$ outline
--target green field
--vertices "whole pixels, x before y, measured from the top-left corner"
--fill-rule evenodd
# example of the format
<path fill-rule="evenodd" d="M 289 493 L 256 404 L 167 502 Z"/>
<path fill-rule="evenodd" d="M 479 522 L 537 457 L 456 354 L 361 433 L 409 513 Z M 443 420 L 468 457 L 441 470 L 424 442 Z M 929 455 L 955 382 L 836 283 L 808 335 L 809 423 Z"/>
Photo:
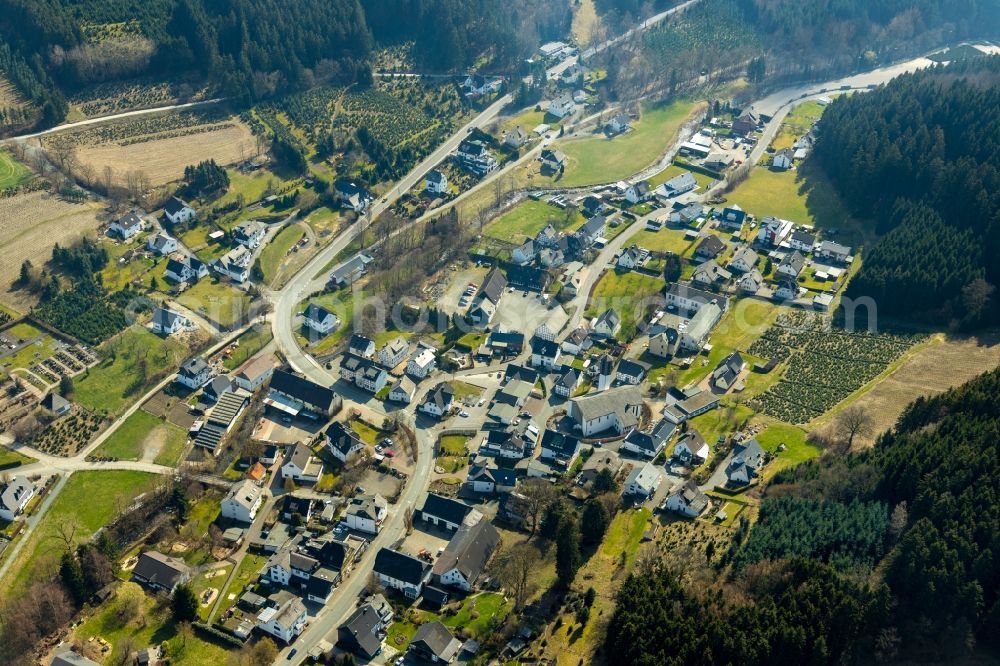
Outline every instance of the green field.
<path fill-rule="evenodd" d="M 152 489 L 161 480 L 158 475 L 133 471 L 83 471 L 74 473 L 67 482 L 27 541 L 12 569 L 13 574 L 0 581 L 0 588 L 4 595 L 15 595 L 23 591 L 30 582 L 44 579 L 56 570 L 61 552 L 59 545 L 60 526 L 77 526 L 73 541 L 78 544 L 88 539 L 100 528 L 112 520 L 118 507 L 125 506 L 135 497 Z"/>
<path fill-rule="evenodd" d="M 766 429 L 756 437 L 764 450 L 776 456 L 775 460 L 767 467 L 766 474 L 770 475 L 782 469 L 794 466 L 820 455 L 822 451 L 818 446 L 807 441 L 807 433 L 802 428 L 765 417 L 767 425 Z M 778 453 L 777 448 L 783 444 L 786 449 Z"/>
<path fill-rule="evenodd" d="M 505 241 L 520 243 L 529 238 L 534 238 L 549 222 L 559 231 L 573 231 L 585 222 L 585 218 L 580 212 L 570 209 L 561 210 L 543 201 L 529 200 L 519 204 L 488 224 L 484 229 L 485 235 Z"/>
<path fill-rule="evenodd" d="M 182 454 L 187 438 L 186 431 L 140 409 L 125 420 L 117 430 L 94 451 L 94 456 L 108 456 L 123 460 L 135 461 L 142 459 L 147 444 L 160 448 L 154 457 L 153 463 L 171 466 L 176 464 Z"/>
<path fill-rule="evenodd" d="M 699 381 L 716 367 L 719 362 L 734 351 L 742 351 L 745 361 L 749 362 L 745 353 L 748 347 L 768 329 L 777 316 L 780 307 L 769 302 L 749 299 L 742 299 L 731 302 L 730 307 L 720 321 L 710 338 L 712 350 L 708 356 L 708 364 L 702 367 L 699 356 L 691 366 L 681 374 L 679 382 L 681 386 Z"/>
<path fill-rule="evenodd" d="M 565 152 L 568 158 L 565 174 L 558 183 L 563 187 L 570 187 L 612 182 L 630 177 L 656 161 L 672 143 L 683 121 L 689 116 L 696 106 L 692 101 L 678 101 L 667 105 L 645 105 L 642 110 L 641 119 L 633 124 L 633 129 L 626 134 L 610 138 L 600 137 L 562 141 L 556 146 Z"/>
<path fill-rule="evenodd" d="M 0 469 L 9 469 L 17 466 L 34 462 L 34 459 L 20 453 L 0 445 Z"/>
<path fill-rule="evenodd" d="M 177 301 L 191 310 L 224 327 L 232 327 L 243 319 L 247 313 L 252 299 L 245 293 L 213 278 L 208 278 L 201 280 L 178 297 Z"/>
<path fill-rule="evenodd" d="M 696 241 L 685 238 L 684 232 L 665 228 L 658 231 L 652 231 L 644 229 L 636 233 L 631 239 L 629 244 L 633 243 L 652 252 L 670 252 L 679 256 L 684 254 Z"/>
<path fill-rule="evenodd" d="M 265 282 L 270 285 L 276 276 L 281 265 L 290 252 L 292 248 L 305 234 L 305 230 L 298 223 L 288 226 L 276 235 L 273 240 L 261 250 L 258 260 L 258 266 Z"/>
<path fill-rule="evenodd" d="M 820 118 L 826 107 L 815 101 L 807 101 L 795 107 L 785 118 L 777 135 L 771 145 L 776 150 L 791 147 L 797 139 L 807 134 L 814 123 Z"/>
<path fill-rule="evenodd" d="M 691 173 L 697 183 L 702 190 L 706 189 L 710 184 L 714 182 L 713 178 L 704 174 L 686 169 L 676 164 L 671 164 L 664 170 L 652 176 L 649 180 L 651 185 L 655 187 L 675 177 L 684 173 Z"/>
<path fill-rule="evenodd" d="M 255 355 L 273 339 L 273 333 L 270 326 L 255 326 L 238 338 L 239 346 L 230 357 L 223 361 L 224 367 L 228 370 L 235 370 L 249 359 Z"/>
<path fill-rule="evenodd" d="M 591 295 L 587 308 L 587 316 L 598 316 L 611 307 L 617 311 L 622 321 L 620 338 L 627 340 L 634 335 L 638 323 L 643 315 L 645 302 L 663 289 L 664 280 L 632 272 L 620 273 L 614 270 L 609 270 L 598 281 Z"/>
<path fill-rule="evenodd" d="M 32 178 L 31 172 L 22 164 L 15 159 L 10 153 L 5 150 L 0 150 L 0 190 L 16 187 L 28 181 Z"/>
<path fill-rule="evenodd" d="M 334 331 L 311 346 L 310 350 L 313 354 L 322 355 L 332 350 L 353 333 L 354 305 L 355 293 L 347 290 L 339 290 L 334 292 L 314 297 L 299 305 L 298 312 L 304 311 L 308 302 L 325 308 L 336 315 L 340 323 Z M 303 346 L 308 345 L 308 340 L 299 332 L 296 337 Z M 358 295 L 363 296 L 363 291 L 359 290 Z"/>
<path fill-rule="evenodd" d="M 188 349 L 178 342 L 160 337 L 138 326 L 134 326 L 99 347 L 102 362 L 74 379 L 76 400 L 79 404 L 94 410 L 115 414 L 180 365 L 189 353 Z"/>

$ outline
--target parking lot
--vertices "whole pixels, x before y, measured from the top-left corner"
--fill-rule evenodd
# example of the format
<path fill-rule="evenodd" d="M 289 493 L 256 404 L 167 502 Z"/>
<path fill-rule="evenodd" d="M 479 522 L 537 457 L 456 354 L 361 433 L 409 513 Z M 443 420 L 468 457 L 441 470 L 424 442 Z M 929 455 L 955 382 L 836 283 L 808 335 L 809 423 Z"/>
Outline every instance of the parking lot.
<path fill-rule="evenodd" d="M 559 331 L 569 318 L 561 307 L 556 306 L 551 308 L 542 300 L 541 294 L 507 289 L 501 301 L 498 311 L 493 320 L 492 326 L 500 325 L 509 330 L 516 330 L 525 332 L 529 336 L 539 325 L 546 324 L 554 331 Z"/>
<path fill-rule="evenodd" d="M 323 422 L 302 418 L 290 419 L 290 422 L 285 422 L 285 418 L 277 415 L 266 414 L 257 425 L 254 436 L 260 440 L 280 444 L 292 444 L 298 442 L 309 442 L 322 430 Z"/>

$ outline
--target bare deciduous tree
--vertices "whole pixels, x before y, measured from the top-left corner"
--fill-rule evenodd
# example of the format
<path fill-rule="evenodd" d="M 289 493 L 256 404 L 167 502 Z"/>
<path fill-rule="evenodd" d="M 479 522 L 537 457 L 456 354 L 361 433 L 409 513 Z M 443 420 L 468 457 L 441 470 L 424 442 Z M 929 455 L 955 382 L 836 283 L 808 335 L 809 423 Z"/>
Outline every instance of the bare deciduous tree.
<path fill-rule="evenodd" d="M 543 479 L 534 478 L 526 480 L 523 484 L 520 492 L 524 499 L 522 503 L 525 509 L 526 517 L 531 523 L 531 530 L 532 536 L 536 533 L 542 513 L 557 497 L 557 492 L 551 483 Z"/>
<path fill-rule="evenodd" d="M 511 595 L 516 609 L 523 608 L 533 591 L 533 585 L 531 579 L 531 573 L 536 567 L 539 560 L 539 553 L 533 546 L 527 543 L 519 543 L 503 551 L 497 559 L 496 570 L 496 575 L 506 589 Z"/>
<path fill-rule="evenodd" d="M 853 404 L 844 409 L 836 418 L 836 424 L 839 431 L 845 442 L 847 452 L 852 449 L 854 440 L 858 435 L 867 436 L 871 434 L 873 427 L 873 423 L 871 417 L 863 407 L 857 404 Z"/>

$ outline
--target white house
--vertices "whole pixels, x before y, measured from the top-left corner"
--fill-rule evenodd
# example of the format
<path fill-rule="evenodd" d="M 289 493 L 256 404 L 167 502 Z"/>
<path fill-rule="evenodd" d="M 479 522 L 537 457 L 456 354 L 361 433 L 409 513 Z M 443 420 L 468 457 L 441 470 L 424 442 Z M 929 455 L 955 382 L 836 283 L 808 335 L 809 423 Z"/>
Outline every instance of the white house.
<path fill-rule="evenodd" d="M 621 320 L 617 312 L 613 309 L 609 309 L 593 320 L 592 327 L 592 335 L 604 338 L 611 338 L 618 334 L 621 328 Z"/>
<path fill-rule="evenodd" d="M 134 209 L 120 218 L 115 220 L 110 224 L 109 231 L 115 233 L 123 240 L 128 240 L 140 232 L 143 228 L 143 221 Z"/>
<path fill-rule="evenodd" d="M 170 310 L 160 307 L 155 307 L 151 321 L 152 332 L 168 336 L 185 329 L 191 326 L 191 322 L 187 318 L 180 314 Z"/>
<path fill-rule="evenodd" d="M 529 239 L 512 250 L 511 259 L 514 263 L 521 265 L 529 264 L 537 255 L 537 248 L 534 240 Z"/>
<path fill-rule="evenodd" d="M 425 378 L 436 368 L 436 354 L 434 349 L 424 347 L 411 358 L 407 365 L 406 373 L 420 380 Z"/>
<path fill-rule="evenodd" d="M 447 194 L 449 185 L 448 180 L 445 174 L 439 170 L 433 169 L 427 175 L 425 181 L 425 192 L 432 195 Z"/>
<path fill-rule="evenodd" d="M 630 130 L 630 119 L 628 115 L 624 113 L 617 113 L 605 123 L 605 131 L 610 134 L 620 134 Z"/>
<path fill-rule="evenodd" d="M 691 278 L 693 284 L 704 287 L 721 286 L 729 282 L 733 276 L 728 270 L 724 269 L 714 260 L 709 260 L 696 267 Z"/>
<path fill-rule="evenodd" d="M 320 306 L 310 303 L 303 313 L 303 325 L 307 328 L 323 336 L 327 335 L 337 328 L 339 321 L 335 314 Z"/>
<path fill-rule="evenodd" d="M 793 251 L 785 256 L 779 264 L 776 270 L 777 275 L 783 276 L 792 280 L 796 279 L 801 272 L 805 265 L 805 257 L 797 251 Z"/>
<path fill-rule="evenodd" d="M 386 588 L 400 591 L 403 595 L 410 599 L 415 599 L 419 597 L 424 585 L 431 578 L 431 566 L 419 559 L 398 551 L 383 547 L 379 551 L 376 556 L 373 567 L 373 572 L 382 586 Z"/>
<path fill-rule="evenodd" d="M 246 362 L 233 374 L 233 381 L 236 385 L 245 390 L 252 393 L 271 377 L 274 370 L 274 366 L 272 360 L 265 356 L 260 356 Z"/>
<path fill-rule="evenodd" d="M 733 456 L 726 468 L 726 474 L 731 484 L 747 484 L 756 477 L 765 462 L 765 453 L 755 438 L 750 440 L 735 444 L 733 451 Z"/>
<path fill-rule="evenodd" d="M 387 501 L 378 494 L 353 497 L 349 502 L 345 514 L 345 520 L 349 529 L 374 534 L 378 533 L 387 515 Z"/>
<path fill-rule="evenodd" d="M 147 249 L 160 256 L 165 256 L 172 253 L 177 250 L 178 245 L 176 239 L 162 234 L 155 234 L 147 239 Z"/>
<path fill-rule="evenodd" d="M 738 351 L 734 352 L 721 361 L 717 367 L 712 372 L 710 381 L 716 389 L 725 392 L 734 386 L 745 367 L 745 363 Z"/>
<path fill-rule="evenodd" d="M 256 220 L 249 220 L 233 228 L 233 240 L 238 243 L 252 250 L 260 247 L 266 235 L 266 228 L 263 223 Z"/>
<path fill-rule="evenodd" d="M 567 157 L 565 153 L 559 150 L 545 149 L 540 155 L 540 161 L 542 162 L 542 166 L 552 171 L 558 171 L 564 168 L 566 163 Z"/>
<path fill-rule="evenodd" d="M 816 242 L 816 237 L 804 230 L 796 230 L 789 236 L 788 241 L 789 247 L 805 254 L 812 253 Z"/>
<path fill-rule="evenodd" d="M 347 463 L 350 457 L 364 450 L 365 446 L 359 435 L 349 426 L 336 420 L 329 426 L 325 432 L 326 447 L 330 454 L 342 463 Z"/>
<path fill-rule="evenodd" d="M 697 352 L 703 348 L 712 330 L 723 314 L 716 303 L 709 303 L 698 310 L 690 320 L 687 327 L 681 332 L 678 344 L 679 348 L 686 351 Z"/>
<path fill-rule="evenodd" d="M 737 248 L 727 267 L 731 271 L 745 274 L 755 268 L 758 261 L 758 257 L 757 253 L 747 246 L 742 246 Z"/>
<path fill-rule="evenodd" d="M 195 210 L 188 205 L 188 203 L 173 195 L 166 203 L 164 207 L 164 212 L 168 220 L 173 224 L 183 224 L 193 220 L 196 216 Z"/>
<path fill-rule="evenodd" d="M 307 610 L 300 597 L 292 596 L 276 607 L 272 606 L 262 609 L 256 618 L 256 625 L 258 629 L 279 639 L 289 645 L 304 629 L 307 623 Z"/>
<path fill-rule="evenodd" d="M 313 455 L 311 449 L 303 443 L 297 443 L 292 449 L 281 469 L 283 479 L 290 478 L 296 482 L 307 483 L 317 483 L 322 475 L 323 471 L 323 463 Z"/>
<path fill-rule="evenodd" d="M 564 364 L 555 371 L 555 376 L 553 384 L 553 392 L 558 395 L 564 398 L 570 398 L 580 385 L 583 375 L 582 371 L 570 365 Z"/>
<path fill-rule="evenodd" d="M 628 434 L 622 443 L 621 450 L 630 452 L 645 459 L 650 460 L 658 456 L 665 447 L 667 442 L 674 433 L 676 426 L 665 419 L 662 419 L 652 427 L 644 431 L 634 430 Z"/>
<path fill-rule="evenodd" d="M 780 170 L 787 170 L 791 168 L 793 163 L 793 150 L 786 148 L 781 150 L 777 151 L 772 160 L 772 168 Z"/>
<path fill-rule="evenodd" d="M 562 119 L 572 114 L 576 108 L 575 103 L 572 97 L 569 93 L 564 93 L 551 101 L 547 110 L 547 112 L 557 118 Z"/>
<path fill-rule="evenodd" d="M 375 355 L 376 348 L 375 341 L 361 334 L 353 334 L 349 342 L 349 353 L 365 358 L 371 358 Z"/>
<path fill-rule="evenodd" d="M 762 246 L 777 246 L 787 238 L 794 228 L 793 222 L 769 216 L 762 219 L 756 235 L 755 242 Z"/>
<path fill-rule="evenodd" d="M 517 149 L 523 146 L 528 141 L 528 135 L 523 126 L 518 124 L 517 126 L 509 130 L 504 136 L 504 144 L 511 148 Z"/>
<path fill-rule="evenodd" d="M 207 364 L 201 357 L 193 357 L 184 363 L 178 372 L 176 380 L 179 383 L 193 390 L 197 389 L 204 385 L 213 375 L 212 367 Z"/>
<path fill-rule="evenodd" d="M 640 390 L 633 386 L 623 386 L 595 394 L 582 396 L 569 401 L 569 414 L 584 437 L 589 437 L 609 430 L 617 434 L 626 434 L 638 424 L 643 402 Z"/>
<path fill-rule="evenodd" d="M 187 283 L 194 282 L 208 275 L 208 266 L 197 258 L 192 256 L 184 257 L 172 257 L 168 260 L 165 272 L 165 277 L 177 283 Z"/>
<path fill-rule="evenodd" d="M 685 464 L 689 464 L 698 465 L 703 463 L 707 460 L 710 453 L 709 446 L 699 431 L 694 428 L 689 428 L 678 440 L 673 449 L 673 457 Z"/>
<path fill-rule="evenodd" d="M 637 385 L 643 382 L 648 374 L 651 367 L 648 363 L 632 359 L 624 359 L 618 364 L 616 375 L 616 381 L 622 384 L 626 384 Z"/>
<path fill-rule="evenodd" d="M 390 391 L 388 397 L 389 401 L 407 404 L 411 402 L 414 396 L 416 386 L 412 380 L 404 376 L 397 381 Z"/>
<path fill-rule="evenodd" d="M 453 402 L 454 395 L 453 390 L 450 385 L 446 383 L 442 383 L 429 393 L 418 408 L 422 413 L 439 418 L 450 412 Z"/>
<path fill-rule="evenodd" d="M 621 251 L 616 261 L 617 267 L 623 270 L 632 270 L 640 266 L 646 261 L 649 256 L 649 251 L 636 245 L 633 245 Z"/>
<path fill-rule="evenodd" d="M 649 180 L 643 180 L 629 185 L 625 192 L 625 198 L 629 203 L 634 204 L 644 201 L 651 196 L 652 189 Z"/>
<path fill-rule="evenodd" d="M 665 294 L 666 305 L 688 313 L 696 312 L 705 305 L 711 303 L 720 304 L 722 297 L 716 294 L 696 288 L 686 284 L 674 283 L 667 290 Z"/>
<path fill-rule="evenodd" d="M 823 259 L 835 261 L 839 263 L 846 264 L 850 262 L 851 256 L 851 248 L 832 241 L 822 241 L 817 249 L 816 256 Z"/>
<path fill-rule="evenodd" d="M 34 496 L 36 491 L 35 487 L 27 478 L 19 476 L 13 476 L 5 483 L 0 483 L 0 519 L 9 522 L 13 521 L 22 513 L 29 502 Z"/>
<path fill-rule="evenodd" d="M 351 210 L 357 213 L 363 212 L 373 197 L 366 189 L 347 179 L 339 178 L 335 180 L 334 187 L 335 193 L 342 206 Z"/>
<path fill-rule="evenodd" d="M 690 518 L 696 518 L 709 506 L 709 499 L 692 480 L 688 480 L 669 495 L 665 503 L 666 509 Z"/>
<path fill-rule="evenodd" d="M 739 279 L 738 285 L 740 290 L 743 294 L 750 295 L 756 294 L 764 284 L 764 280 L 762 275 L 758 269 L 753 268 Z"/>
<path fill-rule="evenodd" d="M 245 246 L 237 246 L 222 256 L 216 259 L 212 264 L 213 269 L 219 274 L 232 280 L 238 283 L 242 283 L 249 279 L 250 271 L 250 264 L 252 260 L 252 254 Z"/>
<path fill-rule="evenodd" d="M 435 562 L 432 571 L 433 576 L 443 585 L 460 589 L 466 592 L 471 592 L 475 584 L 485 571 L 494 554 L 500 548 L 501 536 L 489 521 L 483 520 L 473 525 L 463 525 L 450 541 L 444 551 Z"/>
<path fill-rule="evenodd" d="M 393 368 L 400 364 L 405 358 L 409 350 L 408 344 L 404 338 L 400 336 L 385 344 L 378 354 L 379 362 L 384 366 L 388 368 Z"/>
<path fill-rule="evenodd" d="M 419 514 L 422 521 L 455 533 L 463 525 L 472 525 L 484 519 L 482 513 L 465 503 L 454 499 L 433 493 L 429 493 L 424 502 Z"/>
<path fill-rule="evenodd" d="M 662 478 L 656 466 L 651 463 L 647 462 L 643 464 L 636 466 L 627 478 L 624 487 L 623 494 L 645 500 L 651 497 L 657 490 L 661 482 Z"/>
<path fill-rule="evenodd" d="M 245 479 L 234 484 L 227 495 L 220 504 L 222 517 L 228 519 L 247 524 L 252 523 L 263 501 L 263 488 L 249 479 Z"/>
<path fill-rule="evenodd" d="M 537 368 L 542 368 L 546 370 L 551 371 L 557 367 L 561 353 L 560 345 L 557 342 L 534 337 L 531 342 L 531 366 Z"/>

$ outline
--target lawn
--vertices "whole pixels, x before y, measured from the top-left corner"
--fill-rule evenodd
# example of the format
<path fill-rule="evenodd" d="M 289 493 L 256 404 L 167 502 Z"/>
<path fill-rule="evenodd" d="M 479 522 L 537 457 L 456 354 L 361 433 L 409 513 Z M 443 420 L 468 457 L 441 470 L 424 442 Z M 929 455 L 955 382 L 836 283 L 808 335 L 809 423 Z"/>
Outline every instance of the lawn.
<path fill-rule="evenodd" d="M 690 421 L 690 426 L 698 430 L 714 452 L 717 447 L 719 437 L 729 435 L 736 431 L 742 423 L 750 419 L 754 414 L 753 410 L 745 405 L 738 405 L 730 399 L 726 399 L 720 407 L 698 416 Z M 714 461 L 710 459 L 707 464 L 712 465 Z"/>
<path fill-rule="evenodd" d="M 466 446 L 470 438 L 466 435 L 454 434 L 441 436 L 439 444 L 442 455 L 447 455 L 458 456 L 465 455 L 467 451 Z"/>
<path fill-rule="evenodd" d="M 707 175 L 698 172 L 690 171 L 676 164 L 671 164 L 664 170 L 652 176 L 649 180 L 651 185 L 655 187 L 675 177 L 684 173 L 691 173 L 698 185 L 703 190 L 713 183 L 714 179 Z"/>
<path fill-rule="evenodd" d="M 694 363 L 682 373 L 678 384 L 682 386 L 699 381 L 716 367 L 719 362 L 734 351 L 745 352 L 753 342 L 767 330 L 777 317 L 780 307 L 769 302 L 753 299 L 741 299 L 730 303 L 730 307 L 712 334 L 710 340 L 713 349 L 708 356 L 708 365 L 702 365 L 700 361 L 702 357 L 696 357 Z"/>
<path fill-rule="evenodd" d="M 628 133 L 611 138 L 602 136 L 560 141 L 555 145 L 567 155 L 568 161 L 563 177 L 559 181 L 559 187 L 582 186 L 612 182 L 630 177 L 656 161 L 673 142 L 681 125 L 699 105 L 689 101 L 678 101 L 665 105 L 643 105 L 640 120 L 633 123 L 633 129 Z"/>
<path fill-rule="evenodd" d="M 32 174 L 24 165 L 19 162 L 6 150 L 0 150 L 0 190 L 16 187 L 26 182 L 32 178 Z"/>
<path fill-rule="evenodd" d="M 12 569 L 13 574 L 0 583 L 4 596 L 17 595 L 31 582 L 45 579 L 56 570 L 61 552 L 60 527 L 76 527 L 73 540 L 74 545 L 90 539 L 96 531 L 114 518 L 116 511 L 130 503 L 135 497 L 154 488 L 160 481 L 160 476 L 143 472 L 117 471 L 81 471 L 73 474 L 53 502 L 25 545 Z"/>
<path fill-rule="evenodd" d="M 468 398 L 478 399 L 483 394 L 483 388 L 461 381 L 452 381 L 451 385 L 454 392 L 454 396 L 456 400 L 462 401 Z"/>
<path fill-rule="evenodd" d="M 684 254 L 696 241 L 686 238 L 683 231 L 668 229 L 662 229 L 658 231 L 652 231 L 647 228 L 635 233 L 630 242 L 648 250 L 661 253 L 670 252 L 679 256 Z"/>
<path fill-rule="evenodd" d="M 773 474 L 782 469 L 794 466 L 813 458 L 818 457 L 822 452 L 821 448 L 807 441 L 807 432 L 801 428 L 767 417 L 761 417 L 768 424 L 765 430 L 756 437 L 764 450 L 776 456 L 775 460 L 769 464 L 765 474 Z M 777 448 L 784 443 L 785 450 L 778 453 Z"/>
<path fill-rule="evenodd" d="M 126 419 L 118 429 L 94 452 L 94 456 L 107 456 L 123 460 L 134 461 L 142 459 L 147 446 L 157 447 L 153 462 L 164 465 L 175 465 L 183 452 L 187 437 L 186 432 L 182 429 L 140 409 Z"/>
<path fill-rule="evenodd" d="M 0 445 L 0 469 L 9 469 L 13 467 L 34 462 L 34 459 Z"/>
<path fill-rule="evenodd" d="M 282 263 L 289 254 L 293 246 L 300 241 L 305 234 L 305 230 L 298 223 L 288 226 L 277 234 L 272 241 L 265 246 L 258 257 L 258 266 L 265 283 L 270 285 L 275 278 Z"/>
<path fill-rule="evenodd" d="M 160 337 L 140 327 L 133 326 L 101 346 L 98 351 L 103 361 L 74 379 L 76 400 L 79 404 L 94 410 L 117 414 L 128 404 L 169 373 L 178 368 L 189 353 L 188 349 L 178 342 Z"/>
<path fill-rule="evenodd" d="M 646 305 L 664 286 L 663 280 L 634 272 L 620 273 L 614 270 L 608 270 L 597 283 L 588 301 L 587 312 L 588 316 L 597 316 L 610 308 L 616 309 L 622 320 L 620 339 L 630 339 L 635 331 L 637 322 L 643 317 Z"/>
<path fill-rule="evenodd" d="M 518 115 L 507 118 L 501 120 L 499 138 L 502 139 L 505 132 L 521 124 L 525 131 L 529 133 L 537 126 L 544 123 L 546 114 L 544 111 L 539 111 L 529 110 Z"/>
<path fill-rule="evenodd" d="M 226 194 L 215 203 L 216 206 L 221 206 L 234 201 L 242 194 L 245 205 L 256 202 L 265 196 L 269 191 L 277 193 L 277 191 L 289 185 L 291 181 L 285 181 L 273 173 L 265 169 L 261 169 L 249 174 L 244 174 L 237 170 L 229 169 L 230 184 Z"/>
<path fill-rule="evenodd" d="M 245 293 L 227 285 L 214 278 L 207 278 L 201 280 L 193 286 L 181 294 L 176 300 L 189 309 L 224 327 L 230 328 L 241 321 L 247 313 L 252 299 Z"/>
<path fill-rule="evenodd" d="M 573 231 L 585 222 L 584 216 L 576 210 L 568 208 L 561 210 L 544 201 L 530 199 L 520 203 L 484 227 L 484 235 L 510 242 L 519 243 L 529 238 L 534 238 L 549 222 L 558 230 Z"/>
<path fill-rule="evenodd" d="M 795 141 L 806 134 L 823 113 L 826 107 L 815 101 L 807 101 L 795 107 L 786 117 L 781 126 L 777 135 L 771 145 L 776 150 L 791 148 Z"/>
<path fill-rule="evenodd" d="M 266 555 L 247 553 L 239 564 L 236 572 L 228 588 L 224 591 L 220 609 L 225 609 L 234 603 L 242 593 L 246 585 L 256 581 L 268 559 Z"/>
<path fill-rule="evenodd" d="M 436 620 L 449 627 L 455 636 L 464 631 L 469 632 L 474 639 L 482 641 L 489 635 L 491 622 L 494 617 L 498 617 L 500 623 L 509 613 L 509 604 L 501 593 L 485 592 L 466 598 L 462 605 L 454 614 L 446 615 L 420 610 L 414 611 L 419 618 L 419 624 Z M 386 644 L 402 652 L 407 648 L 415 633 L 418 625 L 405 620 L 399 620 L 390 625 L 387 631 Z"/>
<path fill-rule="evenodd" d="M 351 427 L 360 437 L 366 443 L 373 446 L 378 442 L 381 436 L 379 431 L 362 421 L 355 419 L 350 422 Z"/>
<path fill-rule="evenodd" d="M 273 338 L 273 333 L 270 326 L 255 326 L 238 338 L 239 345 L 230 357 L 223 361 L 224 367 L 228 370 L 235 370 L 265 347 Z"/>

